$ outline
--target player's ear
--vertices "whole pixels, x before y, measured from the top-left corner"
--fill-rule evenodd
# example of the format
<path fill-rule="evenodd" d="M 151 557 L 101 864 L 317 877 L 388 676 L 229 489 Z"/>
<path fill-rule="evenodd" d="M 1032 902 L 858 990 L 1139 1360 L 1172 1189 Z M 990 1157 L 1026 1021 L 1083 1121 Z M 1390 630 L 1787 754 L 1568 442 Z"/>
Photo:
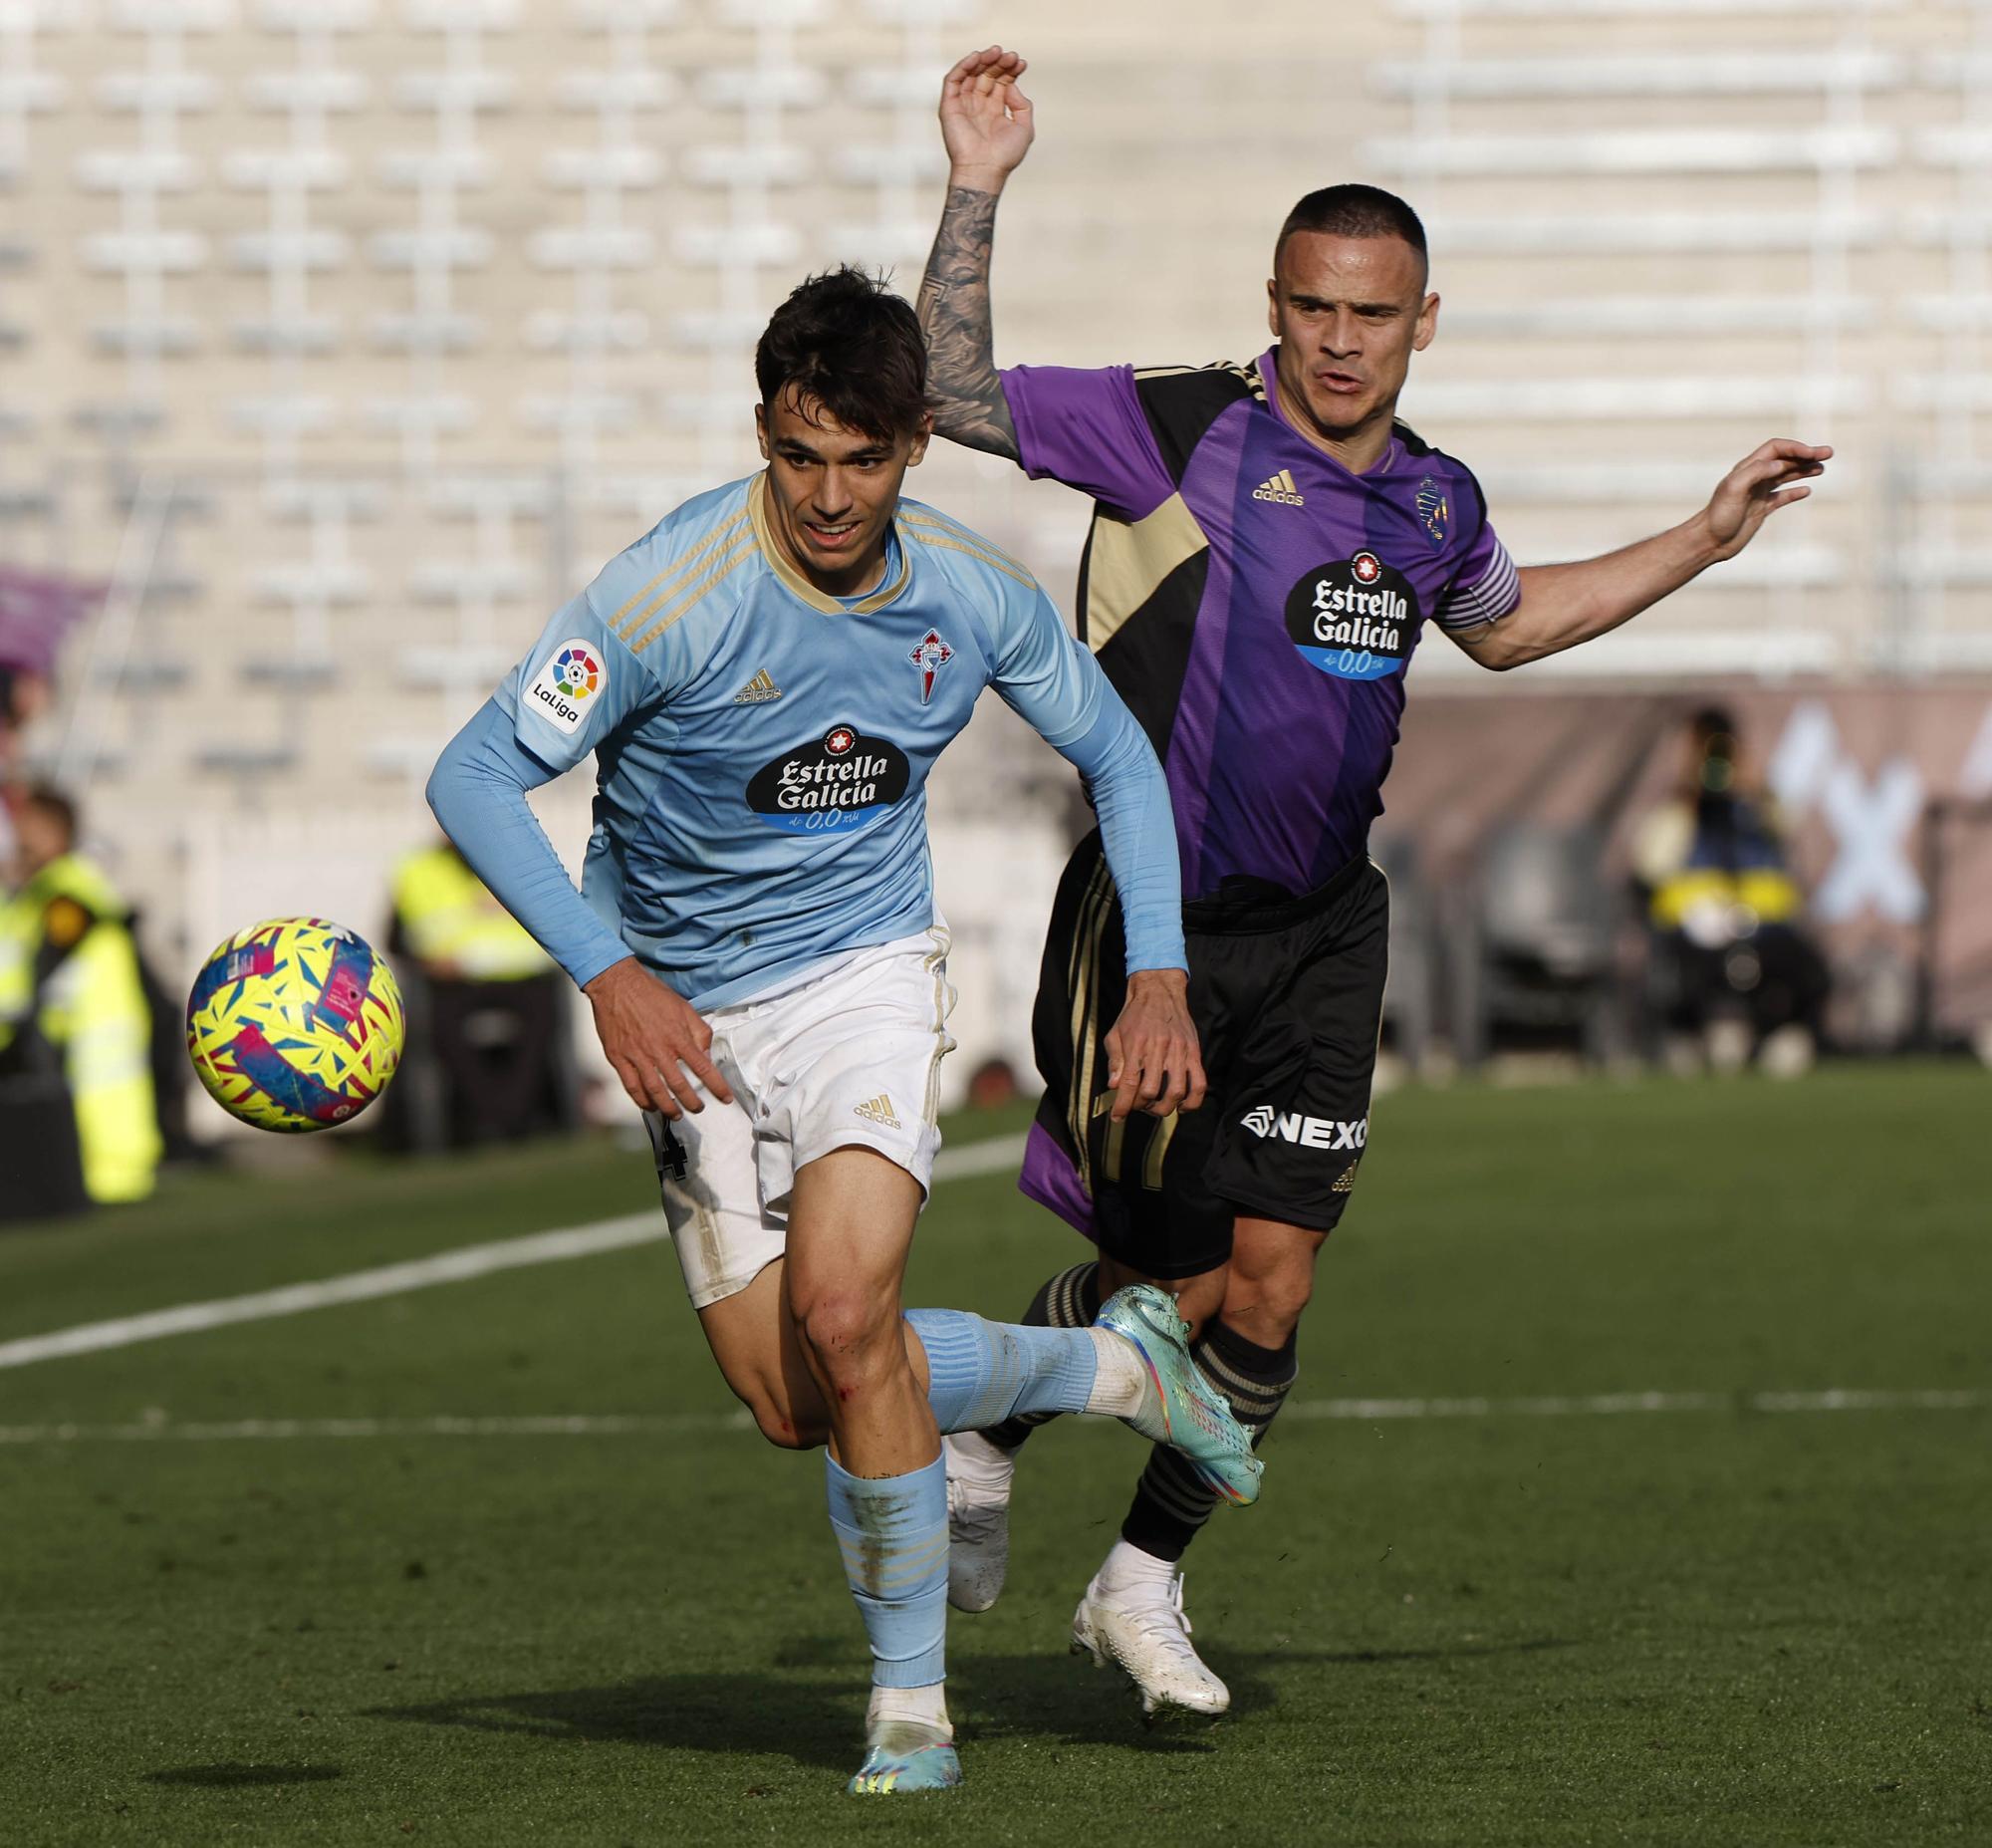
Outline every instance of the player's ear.
<path fill-rule="evenodd" d="M 1278 295 L 1276 278 L 1269 278 L 1266 285 L 1268 302 L 1268 330 L 1277 337 L 1281 334 L 1281 329 L 1278 311 Z"/>
<path fill-rule="evenodd" d="M 1419 312 L 1414 332 L 1413 351 L 1423 351 L 1431 342 L 1435 335 L 1440 299 L 1436 293 L 1427 293 Z"/>
<path fill-rule="evenodd" d="M 933 422 L 931 412 L 923 412 L 918 428 L 912 434 L 906 463 L 907 467 L 916 466 L 922 461 L 931 437 Z"/>
<path fill-rule="evenodd" d="M 764 460 L 772 460 L 769 445 L 767 422 L 767 408 L 765 402 L 757 402 L 755 406 L 755 421 L 757 442 L 760 454 Z"/>

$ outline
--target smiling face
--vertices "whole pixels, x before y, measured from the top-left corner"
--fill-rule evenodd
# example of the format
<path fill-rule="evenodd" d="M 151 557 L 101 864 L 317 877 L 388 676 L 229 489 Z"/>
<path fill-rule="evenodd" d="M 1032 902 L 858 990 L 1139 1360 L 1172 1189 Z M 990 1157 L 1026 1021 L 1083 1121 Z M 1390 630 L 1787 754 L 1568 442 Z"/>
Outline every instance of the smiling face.
<path fill-rule="evenodd" d="M 1296 231 L 1287 236 L 1277 253 L 1274 278 L 1268 282 L 1270 330 L 1278 337 L 1278 385 L 1281 407 L 1300 431 L 1360 473 L 1382 455 L 1412 353 L 1425 349 L 1435 332 L 1439 298 L 1426 292 L 1425 256 L 1402 238 Z"/>
<path fill-rule="evenodd" d="M 786 387 L 773 402 L 757 405 L 756 416 L 761 453 L 769 461 L 769 501 L 775 535 L 793 565 L 823 592 L 848 597 L 872 588 L 882 575 L 887 527 L 899 497 L 905 470 L 921 461 L 927 444 L 931 421 L 923 419 L 920 429 L 887 439 L 843 425 L 815 399 Z"/>

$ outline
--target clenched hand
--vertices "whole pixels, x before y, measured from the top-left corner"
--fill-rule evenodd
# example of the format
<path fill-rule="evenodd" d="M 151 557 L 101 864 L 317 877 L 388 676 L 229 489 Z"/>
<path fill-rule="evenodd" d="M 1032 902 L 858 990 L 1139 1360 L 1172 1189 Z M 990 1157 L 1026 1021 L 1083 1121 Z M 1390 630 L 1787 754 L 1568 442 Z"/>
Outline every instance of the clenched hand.
<path fill-rule="evenodd" d="M 1124 1120 L 1135 1107 L 1162 1118 L 1179 1109 L 1196 1109 L 1203 1102 L 1206 1086 L 1197 1033 L 1186 1004 L 1187 974 L 1179 969 L 1137 971 L 1129 977 L 1125 1005 L 1104 1041 L 1109 1061 L 1108 1082 L 1118 1090 L 1111 1113 L 1114 1120 Z"/>

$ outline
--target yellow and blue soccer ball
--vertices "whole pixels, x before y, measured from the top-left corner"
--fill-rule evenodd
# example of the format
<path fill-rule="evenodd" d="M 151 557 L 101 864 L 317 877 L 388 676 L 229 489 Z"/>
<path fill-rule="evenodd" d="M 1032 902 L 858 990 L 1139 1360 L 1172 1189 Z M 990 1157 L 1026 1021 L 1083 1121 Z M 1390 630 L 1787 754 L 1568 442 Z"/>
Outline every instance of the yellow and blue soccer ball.
<path fill-rule="evenodd" d="M 226 939 L 207 959 L 190 993 L 185 1017 L 190 1060 L 206 1090 L 230 1115 L 262 1129 L 289 1133 L 318 1131 L 352 1120 L 377 1096 L 394 1073 L 404 1042 L 403 1005 L 391 970 L 357 933 L 325 920 L 296 918 L 261 923 Z"/>

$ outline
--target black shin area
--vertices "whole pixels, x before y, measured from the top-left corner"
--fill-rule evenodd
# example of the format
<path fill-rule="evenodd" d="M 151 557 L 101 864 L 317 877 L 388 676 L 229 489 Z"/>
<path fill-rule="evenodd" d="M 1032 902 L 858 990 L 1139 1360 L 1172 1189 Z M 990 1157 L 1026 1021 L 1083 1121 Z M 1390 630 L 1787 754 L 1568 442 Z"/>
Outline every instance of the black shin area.
<path fill-rule="evenodd" d="M 1256 1450 L 1297 1378 L 1296 1339 L 1291 1335 L 1282 1349 L 1261 1348 L 1216 1317 L 1190 1350 L 1206 1377 L 1224 1394 L 1240 1424 L 1250 1433 Z M 1169 1560 L 1179 1559 L 1216 1504 L 1216 1497 L 1179 1451 L 1157 1445 L 1152 1451 L 1120 1532 L 1123 1540 L 1152 1556 Z"/>

